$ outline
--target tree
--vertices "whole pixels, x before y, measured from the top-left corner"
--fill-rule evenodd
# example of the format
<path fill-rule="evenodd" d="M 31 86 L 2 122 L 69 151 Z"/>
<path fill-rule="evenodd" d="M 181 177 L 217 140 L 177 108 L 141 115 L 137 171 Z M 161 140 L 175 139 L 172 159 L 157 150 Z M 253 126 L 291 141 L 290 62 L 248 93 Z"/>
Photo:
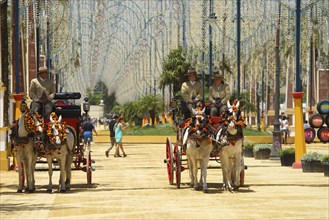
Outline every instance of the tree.
<path fill-rule="evenodd" d="M 160 74 L 159 79 L 159 88 L 161 89 L 166 86 L 169 85 L 169 86 L 173 85 L 173 93 L 175 94 L 179 91 L 180 91 L 181 84 L 185 81 L 185 77 L 184 75 L 187 71 L 191 64 L 186 60 L 185 55 L 186 52 L 184 48 L 180 46 L 179 45 L 178 49 L 172 50 L 170 52 L 167 57 L 167 58 L 162 64 L 163 68 L 163 72 Z"/>
<path fill-rule="evenodd" d="M 89 98 L 89 103 L 92 105 L 99 105 L 101 100 L 103 100 L 104 104 L 104 113 L 108 113 L 112 109 L 116 102 L 115 93 L 113 93 L 110 95 L 108 95 L 108 89 L 105 83 L 101 81 L 98 81 L 94 88 L 93 93 L 90 88 L 87 89 L 87 93 Z"/>
<path fill-rule="evenodd" d="M 152 126 L 154 126 L 155 119 L 156 113 L 157 113 L 161 112 L 162 108 L 162 104 L 163 102 L 161 96 L 157 95 L 158 96 L 150 95 L 146 95 L 139 100 L 139 104 L 140 112 L 143 113 L 148 112 L 152 121 Z"/>

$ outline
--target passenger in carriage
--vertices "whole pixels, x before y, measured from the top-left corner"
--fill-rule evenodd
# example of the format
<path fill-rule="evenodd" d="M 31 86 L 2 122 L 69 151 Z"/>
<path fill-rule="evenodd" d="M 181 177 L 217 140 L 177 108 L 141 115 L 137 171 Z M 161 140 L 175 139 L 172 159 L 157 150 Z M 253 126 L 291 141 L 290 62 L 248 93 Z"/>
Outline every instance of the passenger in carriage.
<path fill-rule="evenodd" d="M 229 85 L 224 82 L 224 75 L 220 74 L 218 69 L 213 70 L 213 77 L 212 77 L 214 85 L 209 88 L 209 100 L 212 102 L 210 106 L 210 115 L 213 116 L 219 116 L 228 109 L 226 104 L 228 100 L 230 100 L 231 96 L 231 92 L 229 86 Z"/>
<path fill-rule="evenodd" d="M 38 77 L 31 80 L 31 82 L 29 92 L 30 97 L 32 100 L 31 107 L 31 111 L 40 113 L 43 117 L 48 118 L 50 114 L 53 110 L 53 103 L 51 102 L 54 98 L 56 90 L 55 88 L 55 84 L 52 79 L 49 78 L 48 70 L 47 67 L 40 67 Z"/>
<path fill-rule="evenodd" d="M 193 114 L 193 110 L 191 109 L 203 103 L 201 101 L 203 96 L 202 85 L 201 83 L 197 81 L 197 71 L 194 69 L 189 69 L 187 74 L 186 74 L 188 77 L 188 81 L 184 82 L 181 87 L 181 92 L 183 100 L 182 105 L 183 112 L 185 119 L 191 117 Z"/>

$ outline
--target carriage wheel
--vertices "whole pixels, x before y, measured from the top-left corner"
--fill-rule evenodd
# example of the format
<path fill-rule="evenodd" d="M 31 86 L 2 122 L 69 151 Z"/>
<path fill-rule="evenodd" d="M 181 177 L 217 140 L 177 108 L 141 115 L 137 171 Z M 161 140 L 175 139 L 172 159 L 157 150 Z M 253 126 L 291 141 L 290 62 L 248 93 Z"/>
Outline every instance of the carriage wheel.
<path fill-rule="evenodd" d="M 92 183 L 92 168 L 91 164 L 92 164 L 91 156 L 90 145 L 90 141 L 88 141 L 87 159 L 87 165 L 86 163 L 87 170 L 86 168 L 87 178 L 87 184 L 90 186 Z"/>
<path fill-rule="evenodd" d="M 170 139 L 168 138 L 167 137 L 166 144 L 166 158 L 165 162 L 167 163 L 167 170 L 169 182 L 170 185 L 173 185 L 173 151 Z"/>
<path fill-rule="evenodd" d="M 180 150 L 179 150 L 177 145 L 176 144 L 174 151 L 175 170 L 176 174 L 176 184 L 177 188 L 180 188 L 181 182 L 181 155 Z"/>
<path fill-rule="evenodd" d="M 75 155 L 75 160 L 73 160 L 74 165 L 76 170 L 78 170 L 82 169 L 83 159 L 83 148 L 84 146 L 80 144 L 79 143 L 76 147 L 76 149 L 74 153 L 76 156 Z"/>

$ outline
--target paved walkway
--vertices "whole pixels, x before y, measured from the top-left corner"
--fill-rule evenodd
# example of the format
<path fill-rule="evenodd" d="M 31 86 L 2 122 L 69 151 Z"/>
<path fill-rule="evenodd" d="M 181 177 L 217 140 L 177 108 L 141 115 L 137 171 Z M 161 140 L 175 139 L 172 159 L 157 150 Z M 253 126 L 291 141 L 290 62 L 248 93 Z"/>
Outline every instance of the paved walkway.
<path fill-rule="evenodd" d="M 241 188 L 236 194 L 221 190 L 222 176 L 217 162 L 211 160 L 208 172 L 208 181 L 209 193 L 205 194 L 200 191 L 195 191 L 188 186 L 189 179 L 187 170 L 182 173 L 182 188 L 177 190 L 175 186 L 168 184 L 166 166 L 163 162 L 165 155 L 165 144 L 128 144 L 124 145 L 128 158 L 113 158 L 113 150 L 109 158 L 105 157 L 104 152 L 108 145 L 107 143 L 93 143 L 92 148 L 92 156 L 96 161 L 95 165 L 96 169 L 93 173 L 93 184 L 91 188 L 87 186 L 86 173 L 79 171 L 73 171 L 72 187 L 70 192 L 64 194 L 58 193 L 56 188 L 53 194 L 47 194 L 48 175 L 46 171 L 39 170 L 45 165 L 37 164 L 36 179 L 36 192 L 32 194 L 24 193 L 20 194 L 16 193 L 18 176 L 16 171 L 0 171 L 0 219 L 132 219 L 322 219 L 329 219 L 329 178 L 322 173 L 303 173 L 302 170 L 289 167 L 281 167 L 279 161 L 267 160 L 256 160 L 252 158 L 246 158 L 245 162 L 248 167 L 246 171 L 245 182 L 246 186 Z M 55 171 L 53 177 L 53 183 L 58 183 L 59 171 Z M 319 147 L 306 149 L 328 152 L 328 148 Z"/>

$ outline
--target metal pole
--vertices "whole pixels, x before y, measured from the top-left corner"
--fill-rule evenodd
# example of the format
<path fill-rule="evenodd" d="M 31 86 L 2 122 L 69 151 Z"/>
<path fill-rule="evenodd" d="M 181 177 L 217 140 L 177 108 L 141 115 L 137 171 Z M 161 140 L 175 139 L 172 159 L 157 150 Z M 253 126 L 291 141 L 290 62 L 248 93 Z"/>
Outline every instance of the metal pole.
<path fill-rule="evenodd" d="M 240 0 L 237 0 L 237 93 L 238 99 L 240 96 L 240 45 L 240 29 L 241 23 L 240 25 L 241 13 L 241 7 Z"/>
<path fill-rule="evenodd" d="M 277 26 L 276 35 L 276 45 L 275 49 L 276 63 L 275 85 L 275 114 L 274 123 L 273 140 L 273 144 L 271 148 L 271 158 L 269 159 L 274 159 L 279 157 L 279 152 L 282 148 L 281 144 L 281 140 L 280 123 L 279 118 L 280 98 L 280 56 L 279 51 L 280 53 L 280 24 L 281 8 L 281 4 L 279 1 L 279 13 Z"/>
<path fill-rule="evenodd" d="M 212 51 L 212 27 L 210 23 L 211 22 L 207 22 L 209 23 L 209 87 L 212 86 L 212 59 L 213 61 L 212 54 L 213 56 Z M 209 12 L 210 14 L 209 19 L 212 14 L 213 16 L 213 0 L 210 0 L 209 3 Z"/>
<path fill-rule="evenodd" d="M 20 92 L 20 50 L 20 44 L 19 39 L 20 35 L 19 30 L 20 30 L 19 25 L 19 1 L 13 1 L 14 23 L 14 54 L 15 64 L 14 62 L 15 70 L 15 90 L 16 94 L 19 94 Z"/>
<path fill-rule="evenodd" d="M 312 32 L 310 38 L 310 53 L 309 57 L 310 61 L 309 66 L 309 99 L 309 111 L 312 112 L 312 105 L 313 105 L 312 101 L 313 95 L 312 97 L 313 85 L 313 52 L 313 29 L 312 27 Z M 313 6 L 311 6 L 311 13 L 310 15 L 312 23 L 313 21 Z"/>
<path fill-rule="evenodd" d="M 302 101 L 303 91 L 302 93 L 300 74 L 300 27 L 301 23 L 300 19 L 301 5 L 301 0 L 296 0 L 296 44 L 295 42 L 296 48 L 296 92 L 292 93 L 293 97 L 294 97 L 295 121 L 295 163 L 293 164 L 293 168 L 300 168 L 302 167 L 301 163 L 301 159 L 302 155 L 306 153 L 306 149 L 305 138 L 303 123 Z"/>
<path fill-rule="evenodd" d="M 302 90 L 301 86 L 300 69 L 300 32 L 301 28 L 300 24 L 301 22 L 300 18 L 301 8 L 301 0 L 296 0 L 296 37 L 295 42 L 296 54 L 295 58 L 296 66 L 296 92 L 301 92 Z"/>

